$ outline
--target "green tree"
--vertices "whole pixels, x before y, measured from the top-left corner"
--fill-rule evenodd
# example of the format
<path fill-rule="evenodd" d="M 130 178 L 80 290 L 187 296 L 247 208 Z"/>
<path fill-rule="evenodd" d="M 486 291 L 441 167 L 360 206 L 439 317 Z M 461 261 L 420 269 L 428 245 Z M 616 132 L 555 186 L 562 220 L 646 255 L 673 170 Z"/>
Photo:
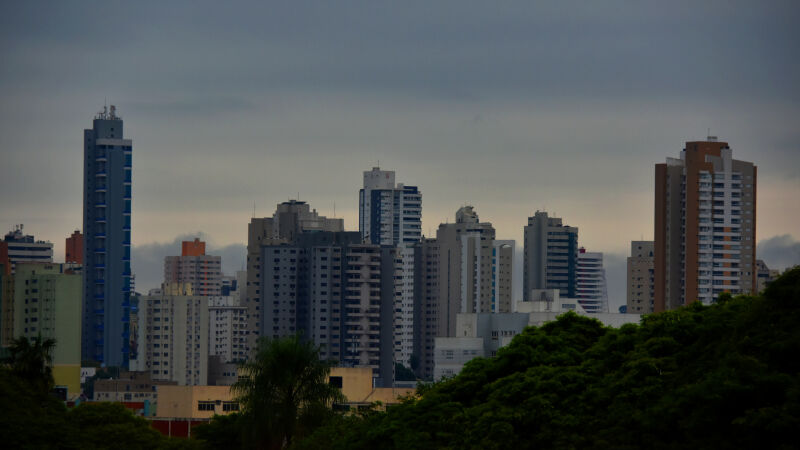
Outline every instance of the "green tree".
<path fill-rule="evenodd" d="M 397 362 L 395 365 L 395 380 L 402 381 L 416 381 L 417 378 L 414 372 L 402 364 Z"/>
<path fill-rule="evenodd" d="M 261 338 L 255 357 L 241 366 L 245 375 L 232 388 L 242 406 L 242 417 L 244 421 L 245 442 L 254 447 L 265 449 L 277 449 L 289 447 L 295 438 L 304 436 L 330 416 L 332 403 L 343 399 L 341 391 L 327 382 L 332 362 L 319 360 L 319 348 L 297 336 L 278 339 Z"/>
<path fill-rule="evenodd" d="M 331 421 L 297 444 L 300 449 L 554 448 L 657 448 L 661 449 L 796 448 L 796 432 L 800 424 L 800 353 L 800 267 L 775 280 L 760 296 L 723 297 L 714 305 L 695 303 L 676 310 L 644 316 L 640 325 L 628 324 L 614 330 L 591 318 L 568 313 L 540 327 L 528 327 L 492 359 L 478 358 L 467 363 L 459 375 L 418 389 L 419 396 L 382 412 Z"/>
<path fill-rule="evenodd" d="M 54 384 L 52 373 L 52 354 L 56 345 L 55 339 L 49 338 L 44 338 L 40 335 L 31 339 L 22 336 L 13 340 L 9 349 L 10 356 L 5 361 L 11 370 L 12 374 L 29 383 L 37 389 L 47 392 L 51 390 Z"/>

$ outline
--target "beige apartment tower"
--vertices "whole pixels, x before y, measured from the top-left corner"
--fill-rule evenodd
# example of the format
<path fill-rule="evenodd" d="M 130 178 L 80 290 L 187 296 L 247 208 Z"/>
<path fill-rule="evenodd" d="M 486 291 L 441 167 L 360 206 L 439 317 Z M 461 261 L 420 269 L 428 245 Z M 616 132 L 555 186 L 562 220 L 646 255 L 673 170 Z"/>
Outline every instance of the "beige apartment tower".
<path fill-rule="evenodd" d="M 471 206 L 463 206 L 456 213 L 456 222 L 452 224 L 441 224 L 437 231 L 438 257 L 438 293 L 437 304 L 436 337 L 454 337 L 457 313 L 504 312 L 512 312 L 511 292 L 513 269 L 512 265 L 514 244 L 511 240 L 495 241 L 495 228 L 488 222 L 480 222 L 477 214 Z"/>
<path fill-rule="evenodd" d="M 182 256 L 169 256 L 165 257 L 164 274 L 164 284 L 190 284 L 194 295 L 203 296 L 220 296 L 222 287 L 221 256 L 205 255 L 205 242 L 196 239 L 192 241 L 182 241 Z"/>
<path fill-rule="evenodd" d="M 756 292 L 755 244 L 756 228 L 756 197 L 757 169 L 752 163 L 733 159 L 730 145 L 711 136 L 705 141 L 687 142 L 679 158 L 667 158 L 667 162 L 655 165 L 654 294 L 654 308 L 656 312 L 677 308 L 697 300 L 707 304 L 712 303 L 721 292 L 735 294 Z"/>
<path fill-rule="evenodd" d="M 174 381 L 181 385 L 207 385 L 209 350 L 209 297 L 192 295 L 191 284 L 164 284 L 160 294 L 139 297 L 139 322 L 142 347 L 139 357 L 143 359 L 143 365 L 139 368 L 150 372 L 153 381 Z"/>
<path fill-rule="evenodd" d="M 654 241 L 632 241 L 630 255 L 627 259 L 627 313 L 634 314 L 648 314 L 654 311 Z"/>

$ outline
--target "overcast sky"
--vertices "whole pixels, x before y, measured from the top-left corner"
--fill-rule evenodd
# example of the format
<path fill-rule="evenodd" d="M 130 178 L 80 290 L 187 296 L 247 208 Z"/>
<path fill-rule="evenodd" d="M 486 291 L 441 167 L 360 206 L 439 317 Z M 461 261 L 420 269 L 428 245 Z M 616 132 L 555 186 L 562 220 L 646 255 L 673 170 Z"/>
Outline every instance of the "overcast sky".
<path fill-rule="evenodd" d="M 82 225 L 82 131 L 105 102 L 115 104 L 133 144 L 133 239 L 138 288 L 152 288 L 159 280 L 142 274 L 161 271 L 142 265 L 160 251 L 178 252 L 175 237 L 200 232 L 219 249 L 244 245 L 249 217 L 270 215 L 278 202 L 300 196 L 323 214 L 344 217 L 347 228 L 357 230 L 357 194 L 364 171 L 377 164 L 397 172 L 397 181 L 419 186 L 423 193 L 423 232 L 430 233 L 465 203 L 474 205 L 482 220 L 494 223 L 500 237 L 521 240 L 527 216 L 543 208 L 580 228 L 580 244 L 608 255 L 612 303 L 624 303 L 624 260 L 630 240 L 653 239 L 653 164 L 678 156 L 685 141 L 704 139 L 708 131 L 730 143 L 734 157 L 758 164 L 758 238 L 789 262 L 800 237 L 800 2 L 568 2 L 459 2 L 110 2 L 1 2 L 0 15 L 0 232 L 24 222 L 26 231 L 56 244 L 56 260 L 63 259 L 63 239 Z M 238 270 L 243 260 L 227 263 Z"/>

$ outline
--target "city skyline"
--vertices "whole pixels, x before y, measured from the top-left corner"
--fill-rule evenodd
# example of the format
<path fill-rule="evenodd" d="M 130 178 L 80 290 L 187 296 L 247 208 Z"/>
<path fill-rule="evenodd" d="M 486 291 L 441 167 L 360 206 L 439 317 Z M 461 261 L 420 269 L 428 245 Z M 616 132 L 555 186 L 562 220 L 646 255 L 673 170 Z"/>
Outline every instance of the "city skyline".
<path fill-rule="evenodd" d="M 358 231 L 358 188 L 362 172 L 378 164 L 425 193 L 421 232 L 428 237 L 462 205 L 473 205 L 501 236 L 521 243 L 526 218 L 540 208 L 581 229 L 580 245 L 605 254 L 607 266 L 617 259 L 623 271 L 608 273 L 611 307 L 624 303 L 624 264 L 631 240 L 653 239 L 653 165 L 680 151 L 684 142 L 704 139 L 709 132 L 730 143 L 736 157 L 759 165 L 757 243 L 770 241 L 797 252 L 800 216 L 800 154 L 794 120 L 798 115 L 800 69 L 791 57 L 798 51 L 797 5 L 777 2 L 766 5 L 677 3 L 660 7 L 614 3 L 598 6 L 568 3 L 555 7 L 520 6 L 506 9 L 467 3 L 361 10 L 348 4 L 326 6 L 312 14 L 302 8 L 249 6 L 214 12 L 206 5 L 171 5 L 153 15 L 153 5 L 102 5 L 84 10 L 54 3 L 49 20 L 30 5 L 8 4 L 0 7 L 0 48 L 7 63 L 0 73 L 0 142 L 1 230 L 23 222 L 27 232 L 54 243 L 54 261 L 64 261 L 64 239 L 81 226 L 81 130 L 106 99 L 118 106 L 129 135 L 135 138 L 132 244 L 134 272 L 137 252 L 201 231 L 216 248 L 245 244 L 250 217 L 267 217 L 277 203 L 298 196 L 327 216 L 343 216 L 346 230 Z M 102 20 L 125 15 L 127 21 Z"/>

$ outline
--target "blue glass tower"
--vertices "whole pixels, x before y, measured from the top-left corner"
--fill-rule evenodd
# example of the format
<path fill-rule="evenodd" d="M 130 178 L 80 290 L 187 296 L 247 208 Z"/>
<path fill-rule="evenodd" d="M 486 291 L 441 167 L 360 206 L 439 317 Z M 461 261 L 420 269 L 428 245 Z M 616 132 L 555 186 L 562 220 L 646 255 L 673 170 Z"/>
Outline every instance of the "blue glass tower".
<path fill-rule="evenodd" d="M 111 366 L 127 367 L 130 353 L 131 273 L 130 263 L 132 180 L 132 140 L 123 138 L 123 122 L 111 105 L 110 111 L 105 108 L 93 119 L 93 128 L 84 130 L 84 288 L 82 332 L 82 359 L 96 361 Z"/>

